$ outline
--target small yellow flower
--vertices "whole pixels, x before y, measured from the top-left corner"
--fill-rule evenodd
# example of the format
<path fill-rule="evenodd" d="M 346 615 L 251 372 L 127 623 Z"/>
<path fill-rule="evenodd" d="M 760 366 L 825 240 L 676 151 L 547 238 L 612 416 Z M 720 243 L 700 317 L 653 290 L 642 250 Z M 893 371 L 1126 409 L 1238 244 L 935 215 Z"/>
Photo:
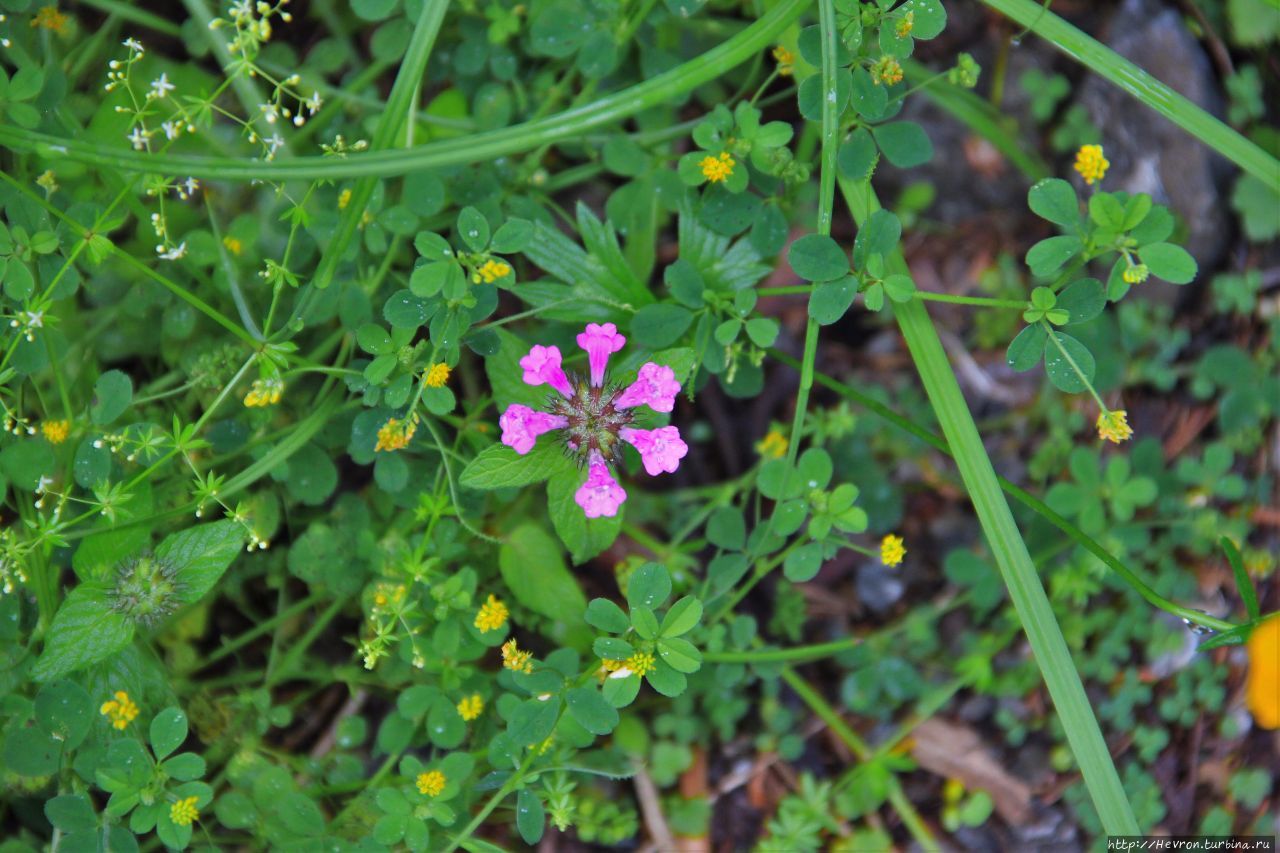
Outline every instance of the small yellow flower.
<path fill-rule="evenodd" d="M 1091 185 L 1102 180 L 1110 164 L 1104 156 L 1102 145 L 1082 145 L 1077 154 L 1074 167 L 1082 177 L 1087 185 Z"/>
<path fill-rule="evenodd" d="M 474 620 L 474 626 L 483 633 L 501 629 L 507 622 L 509 614 L 508 610 L 504 603 L 491 593 L 487 600 L 480 608 Z"/>
<path fill-rule="evenodd" d="M 1117 444 L 1121 443 L 1132 437 L 1133 431 L 1127 421 L 1127 412 L 1123 410 L 1105 411 L 1099 415 L 1096 425 L 1099 437 Z"/>
<path fill-rule="evenodd" d="M 342 190 L 337 199 L 338 209 L 343 210 L 347 207 L 350 202 L 352 195 L 352 191 L 349 187 Z"/>
<path fill-rule="evenodd" d="M 1146 264 L 1134 264 L 1130 263 L 1122 273 L 1122 280 L 1129 284 L 1138 284 L 1146 281 L 1149 276 L 1149 270 Z"/>
<path fill-rule="evenodd" d="M 623 668 L 629 670 L 634 674 L 642 677 L 652 671 L 655 667 L 656 663 L 653 654 L 645 652 L 636 652 L 624 662 Z"/>
<path fill-rule="evenodd" d="M 429 369 L 425 377 L 425 382 L 428 387 L 442 387 L 446 384 L 451 372 L 449 367 L 443 363 L 435 363 Z"/>
<path fill-rule="evenodd" d="M 43 435 L 50 443 L 55 445 L 63 443 L 68 438 L 70 427 L 70 421 L 65 420 L 46 420 L 41 423 L 41 430 Z"/>
<path fill-rule="evenodd" d="M 794 64 L 795 58 L 793 53 L 789 49 L 782 45 L 778 45 L 772 50 L 772 55 L 777 63 L 777 71 L 780 76 L 791 76 L 794 72 Z"/>
<path fill-rule="evenodd" d="M 65 34 L 70 18 L 53 6 L 47 6 L 40 9 L 30 22 L 31 27 L 45 29 L 61 35 Z"/>
<path fill-rule="evenodd" d="M 223 236 L 222 242 L 225 248 L 232 254 L 236 256 L 241 256 L 243 249 L 243 242 L 239 239 L 230 235 Z"/>
<path fill-rule="evenodd" d="M 483 711 L 484 703 L 480 694 L 475 694 L 463 698 L 456 706 L 459 714 L 465 721 L 469 722 L 478 718 Z"/>
<path fill-rule="evenodd" d="M 550 749 L 554 741 L 554 734 L 553 734 L 540 743 L 532 748 L 536 753 L 538 755 L 543 755 Z"/>
<path fill-rule="evenodd" d="M 195 796 L 191 796 L 173 803 L 170 810 L 170 817 L 173 823 L 178 825 L 187 826 L 200 817 L 196 804 L 199 799 Z"/>
<path fill-rule="evenodd" d="M 894 534 L 888 534 L 883 538 L 880 547 L 882 564 L 892 567 L 898 565 L 902 562 L 906 552 L 903 538 Z"/>
<path fill-rule="evenodd" d="M 491 283 L 510 274 L 512 270 L 511 266 L 503 261 L 490 258 L 476 270 L 472 277 L 473 283 Z"/>
<path fill-rule="evenodd" d="M 118 730 L 124 730 L 139 714 L 138 707 L 124 690 L 115 692 L 114 698 L 103 703 L 100 708 L 100 714 L 108 717 L 113 727 Z"/>
<path fill-rule="evenodd" d="M 417 788 L 421 794 L 431 797 L 437 797 L 443 790 L 447 781 L 446 777 L 440 770 L 431 770 L 418 775 L 416 779 L 416 784 Z"/>
<path fill-rule="evenodd" d="M 36 180 L 37 185 L 46 191 L 47 194 L 51 194 L 57 191 L 59 186 L 56 180 L 56 176 L 52 169 L 48 169 L 39 176 Z"/>
<path fill-rule="evenodd" d="M 416 432 L 417 421 L 416 416 L 411 420 L 402 421 L 393 417 L 378 431 L 375 452 L 400 450 L 407 446 Z"/>
<path fill-rule="evenodd" d="M 1249 664 L 1246 699 L 1247 707 L 1260 727 L 1268 729 L 1280 729 L 1280 617 L 1272 616 L 1254 628 L 1249 637 L 1247 644 Z"/>
<path fill-rule="evenodd" d="M 914 20 L 914 12 L 909 11 L 896 23 L 895 31 L 898 38 L 905 38 L 909 36 L 913 30 Z"/>
<path fill-rule="evenodd" d="M 706 180 L 712 183 L 723 182 L 732 176 L 735 162 L 728 152 L 722 152 L 716 156 L 709 155 L 703 158 L 699 164 L 702 173 Z"/>
<path fill-rule="evenodd" d="M 881 85 L 891 85 L 901 82 L 903 78 L 903 70 L 898 60 L 890 56 L 883 56 L 871 66 L 871 75 L 874 83 Z"/>
<path fill-rule="evenodd" d="M 786 454 L 789 444 L 787 437 L 779 429 L 773 429 L 760 441 L 756 445 L 756 450 L 761 456 L 774 459 L 781 458 Z"/>
<path fill-rule="evenodd" d="M 532 663 L 532 653 L 527 651 L 521 651 L 513 637 L 501 646 L 504 667 L 515 672 L 531 673 L 533 668 Z"/>
<path fill-rule="evenodd" d="M 265 407 L 279 403 L 282 397 L 284 386 L 283 381 L 276 377 L 254 380 L 249 391 L 245 396 L 243 402 L 246 407 Z"/>

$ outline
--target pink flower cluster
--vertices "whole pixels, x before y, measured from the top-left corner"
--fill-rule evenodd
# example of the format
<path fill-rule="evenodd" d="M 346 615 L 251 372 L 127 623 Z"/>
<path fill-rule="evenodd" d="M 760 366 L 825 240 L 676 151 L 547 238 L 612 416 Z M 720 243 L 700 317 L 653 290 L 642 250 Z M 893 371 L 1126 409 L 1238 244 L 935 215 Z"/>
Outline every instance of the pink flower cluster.
<path fill-rule="evenodd" d="M 589 377 L 585 380 L 566 374 L 558 347 L 535 345 L 520 362 L 524 382 L 532 386 L 547 385 L 559 393 L 548 400 L 549 413 L 518 404 L 510 405 L 500 418 L 503 442 L 522 455 L 532 450 L 539 435 L 558 429 L 567 448 L 581 457 L 588 471 L 587 478 L 574 497 L 588 518 L 613 517 L 627 496 L 608 466 L 617 463 L 623 441 L 639 452 L 647 474 L 673 473 L 689 449 L 674 425 L 650 429 L 633 428 L 635 407 L 646 406 L 657 412 L 671 412 L 680 387 L 671 368 L 648 361 L 639 370 L 636 380 L 626 387 L 606 385 L 607 360 L 627 342 L 613 323 L 591 324 L 576 339 L 588 357 Z"/>

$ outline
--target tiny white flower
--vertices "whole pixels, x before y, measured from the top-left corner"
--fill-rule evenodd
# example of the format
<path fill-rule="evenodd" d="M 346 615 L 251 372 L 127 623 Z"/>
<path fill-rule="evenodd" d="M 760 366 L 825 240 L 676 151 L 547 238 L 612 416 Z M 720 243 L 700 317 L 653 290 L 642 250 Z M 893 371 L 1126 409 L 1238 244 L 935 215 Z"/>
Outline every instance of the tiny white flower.
<path fill-rule="evenodd" d="M 267 144 L 269 149 L 267 157 L 270 160 L 285 143 L 284 139 L 277 133 L 273 133 L 272 137 L 262 140 Z"/>
<path fill-rule="evenodd" d="M 125 47 L 132 51 L 142 54 L 144 52 L 144 48 L 141 42 L 133 38 L 128 38 L 122 42 Z"/>
<path fill-rule="evenodd" d="M 198 181 L 193 177 L 189 177 L 182 183 L 188 195 L 192 195 L 199 187 Z"/>
<path fill-rule="evenodd" d="M 168 251 L 160 252 L 159 257 L 165 260 L 175 261 L 185 256 L 187 249 L 185 240 Z"/>
<path fill-rule="evenodd" d="M 127 137 L 128 140 L 132 145 L 135 150 L 143 150 L 146 146 L 148 135 L 141 126 L 135 126 L 133 130 Z"/>
<path fill-rule="evenodd" d="M 47 476 L 42 475 L 39 479 L 36 489 L 36 494 L 44 494 L 54 482 L 52 478 Z"/>
<path fill-rule="evenodd" d="M 323 102 L 318 91 L 317 91 L 304 103 L 310 115 L 315 115 L 321 107 Z"/>
<path fill-rule="evenodd" d="M 175 90 L 176 86 L 167 80 L 167 73 L 162 73 L 158 78 L 152 81 L 149 97 L 159 99 L 167 97 L 168 93 Z"/>
<path fill-rule="evenodd" d="M 166 138 L 170 140 L 176 139 L 179 135 L 181 130 L 181 126 L 173 121 L 165 121 L 161 125 Z"/>
<path fill-rule="evenodd" d="M 273 103 L 263 103 L 258 106 L 268 123 L 275 123 L 279 116 L 279 111 L 277 105 Z"/>

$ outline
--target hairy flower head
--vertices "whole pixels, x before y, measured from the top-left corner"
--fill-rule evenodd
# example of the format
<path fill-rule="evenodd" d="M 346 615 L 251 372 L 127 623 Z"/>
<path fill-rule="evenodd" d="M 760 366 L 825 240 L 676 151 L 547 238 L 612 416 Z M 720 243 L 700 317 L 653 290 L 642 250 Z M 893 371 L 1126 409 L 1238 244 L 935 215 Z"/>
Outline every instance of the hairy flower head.
<path fill-rule="evenodd" d="M 1111 410 L 1100 413 L 1096 425 L 1099 438 L 1118 444 L 1122 443 L 1132 437 L 1133 431 L 1127 420 L 1127 412 L 1123 410 Z"/>
<path fill-rule="evenodd" d="M 532 653 L 520 650 L 514 638 L 504 643 L 501 648 L 504 667 L 515 672 L 521 672 L 527 674 L 532 672 Z"/>
<path fill-rule="evenodd" d="M 508 610 L 504 603 L 491 593 L 477 612 L 474 622 L 474 626 L 483 633 L 501 629 L 507 622 L 509 614 Z"/>
<path fill-rule="evenodd" d="M 894 534 L 888 534 L 882 539 L 880 547 L 882 564 L 892 567 L 899 565 L 904 559 L 906 551 L 903 538 Z"/>
<path fill-rule="evenodd" d="M 187 826 L 199 818 L 199 813 L 196 805 L 199 800 L 195 795 L 178 800 L 171 805 L 170 812 L 170 817 L 173 823 L 178 825 Z"/>
<path fill-rule="evenodd" d="M 429 387 L 433 387 L 437 388 L 442 387 L 446 384 L 451 372 L 450 368 L 445 363 L 436 363 L 431 365 L 425 376 L 425 384 Z"/>
<path fill-rule="evenodd" d="M 400 450 L 407 446 L 415 434 L 418 420 L 414 417 L 407 419 L 390 418 L 378 431 L 375 452 Z"/>
<path fill-rule="evenodd" d="M 154 626 L 175 610 L 180 603 L 180 596 L 183 586 L 177 577 L 176 567 L 168 560 L 147 552 L 126 560 L 118 567 L 114 583 L 108 594 L 112 609 L 147 627 Z"/>
<path fill-rule="evenodd" d="M 736 163 L 728 152 L 722 152 L 717 155 L 708 155 L 699 162 L 699 167 L 705 179 L 709 182 L 714 183 L 723 182 L 732 176 Z"/>
<path fill-rule="evenodd" d="M 891 56 L 883 56 L 873 64 L 870 71 L 873 82 L 879 85 L 891 85 L 901 82 L 903 78 L 903 71 L 901 65 L 897 59 Z"/>
<path fill-rule="evenodd" d="M 100 714 L 106 716 L 114 728 L 118 730 L 123 730 L 139 715 L 139 708 L 125 691 L 121 690 L 113 694 L 114 698 L 103 703 L 100 707 Z"/>
<path fill-rule="evenodd" d="M 416 787 L 421 794 L 431 797 L 436 797 L 443 791 L 447 781 L 445 774 L 438 770 L 431 770 L 419 774 L 416 778 Z"/>
<path fill-rule="evenodd" d="M 50 443 L 55 445 L 63 443 L 68 437 L 70 429 L 70 421 L 64 419 L 62 420 L 46 420 L 41 423 L 41 431 L 43 435 Z"/>
<path fill-rule="evenodd" d="M 479 693 L 462 698 L 456 706 L 459 715 L 467 722 L 473 721 L 481 715 L 484 707 L 484 701 Z"/>

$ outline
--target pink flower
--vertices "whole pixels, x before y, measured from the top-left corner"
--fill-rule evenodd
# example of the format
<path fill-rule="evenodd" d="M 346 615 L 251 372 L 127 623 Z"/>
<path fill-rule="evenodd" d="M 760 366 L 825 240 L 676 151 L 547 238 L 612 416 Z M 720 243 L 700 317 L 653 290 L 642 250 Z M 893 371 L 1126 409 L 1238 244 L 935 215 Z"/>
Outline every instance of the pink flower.
<path fill-rule="evenodd" d="M 674 401 L 681 388 L 680 383 L 676 382 L 673 369 L 649 361 L 640 368 L 636 381 L 629 386 L 616 401 L 616 405 L 621 408 L 645 405 L 658 412 L 671 412 L 674 407 Z"/>
<path fill-rule="evenodd" d="M 567 423 L 566 418 L 537 411 L 520 404 L 511 404 L 498 421 L 502 429 L 501 442 L 513 448 L 520 456 L 528 453 L 534 446 L 538 436 L 553 429 L 563 428 Z"/>
<path fill-rule="evenodd" d="M 573 390 L 561 366 L 562 357 L 558 347 L 535 345 L 526 356 L 519 360 L 519 364 L 524 371 L 523 380 L 526 384 L 533 385 L 549 384 L 567 398 L 573 396 Z"/>
<path fill-rule="evenodd" d="M 626 492 L 613 478 L 606 464 L 601 461 L 590 465 L 587 481 L 575 492 L 575 501 L 583 510 L 586 518 L 611 517 L 616 515 L 619 507 L 626 499 Z"/>
<path fill-rule="evenodd" d="M 618 333 L 616 326 L 612 322 L 601 325 L 592 323 L 587 325 L 585 331 L 577 336 L 576 341 L 588 354 L 591 384 L 595 387 L 599 387 L 603 384 L 606 367 L 610 355 L 620 350 L 626 342 L 626 338 Z"/>
<path fill-rule="evenodd" d="M 678 429 L 673 426 L 666 426 L 651 430 L 624 428 L 619 435 L 640 452 L 645 470 L 653 477 L 663 472 L 672 473 L 676 471 L 681 460 L 688 453 L 688 446 L 680 437 Z"/>

